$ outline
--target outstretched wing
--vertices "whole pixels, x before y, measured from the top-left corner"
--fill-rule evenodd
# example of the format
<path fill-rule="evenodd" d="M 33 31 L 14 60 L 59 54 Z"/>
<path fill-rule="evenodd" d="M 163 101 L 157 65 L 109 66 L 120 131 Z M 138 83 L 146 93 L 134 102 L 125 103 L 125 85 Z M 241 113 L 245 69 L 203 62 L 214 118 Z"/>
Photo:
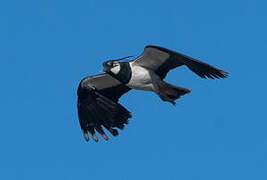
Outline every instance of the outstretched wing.
<path fill-rule="evenodd" d="M 134 60 L 134 64 L 145 67 L 149 69 L 153 70 L 163 79 L 165 78 L 167 74 L 170 70 L 180 66 L 185 65 L 192 71 L 202 78 L 207 78 L 207 77 L 212 79 L 217 78 L 223 78 L 227 77 L 227 72 L 211 66 L 207 64 L 194 59 L 184 55 L 180 53 L 175 52 L 168 49 L 156 46 L 146 46 L 144 50 L 143 54 Z"/>
<path fill-rule="evenodd" d="M 125 93 L 131 89 L 126 86 L 107 74 L 102 74 L 94 76 L 90 76 L 82 80 L 79 85 L 78 90 L 78 113 L 80 125 L 85 139 L 88 141 L 89 139 L 88 132 L 97 143 L 98 138 L 95 132 L 96 130 L 106 141 L 108 138 L 104 131 L 102 127 L 105 127 L 112 135 L 117 136 L 119 132 L 115 128 L 123 129 L 125 124 L 129 123 L 127 119 L 131 117 L 130 112 L 118 103 L 118 99 Z"/>

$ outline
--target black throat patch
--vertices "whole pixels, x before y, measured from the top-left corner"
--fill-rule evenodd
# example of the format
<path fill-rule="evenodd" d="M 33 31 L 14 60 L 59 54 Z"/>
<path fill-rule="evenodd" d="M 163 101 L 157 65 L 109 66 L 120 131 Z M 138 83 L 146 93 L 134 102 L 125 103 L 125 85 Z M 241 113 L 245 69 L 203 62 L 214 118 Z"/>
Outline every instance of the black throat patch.
<path fill-rule="evenodd" d="M 121 83 L 126 84 L 130 81 L 132 74 L 131 68 L 129 62 L 121 62 L 120 65 L 120 70 L 118 74 L 115 74 L 110 71 L 106 73 L 108 73 L 113 77 L 120 81 Z"/>

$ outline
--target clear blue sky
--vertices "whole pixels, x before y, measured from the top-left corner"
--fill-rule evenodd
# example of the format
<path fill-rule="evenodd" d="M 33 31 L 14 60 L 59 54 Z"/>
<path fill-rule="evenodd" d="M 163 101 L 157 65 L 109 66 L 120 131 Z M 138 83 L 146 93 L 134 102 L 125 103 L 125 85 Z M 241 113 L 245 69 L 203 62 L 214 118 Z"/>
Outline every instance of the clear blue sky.
<path fill-rule="evenodd" d="M 236 180 L 267 179 L 267 153 L 266 80 L 267 20 L 266 1 L 254 0 L 226 0 L 222 1 L 206 0 L 201 1 L 185 0 L 173 1 L 169 0 L 161 1 L 150 0 L 146 1 L 108 1 L 86 0 L 77 1 L 49 0 L 44 1 L 32 0 L 10 0 L 0 2 L 0 50 L 1 87 L 0 100 L 1 117 L 0 134 L 0 179 L 11 180 L 23 179 L 32 180 L 62 179 L 67 180 L 85 179 L 96 180 L 108 179 L 125 180 L 150 179 L 159 180 L 165 179 L 170 180 Z M 120 136 L 106 142 L 102 140 L 98 143 L 84 141 L 77 118 L 76 101 L 76 92 L 79 82 L 83 77 L 96 74 L 100 70 L 104 60 L 132 55 L 137 56 L 143 51 L 144 46 L 149 44 L 163 46 L 191 56 L 229 72 L 230 78 L 223 80 L 203 80 L 185 68 L 179 68 L 169 74 L 166 80 L 173 84 L 192 89 L 192 93 L 181 98 L 175 107 L 167 103 L 163 103 L 154 93 L 133 91 L 123 96 L 120 102 L 132 112 L 133 117 L 126 129 L 120 132 Z"/>

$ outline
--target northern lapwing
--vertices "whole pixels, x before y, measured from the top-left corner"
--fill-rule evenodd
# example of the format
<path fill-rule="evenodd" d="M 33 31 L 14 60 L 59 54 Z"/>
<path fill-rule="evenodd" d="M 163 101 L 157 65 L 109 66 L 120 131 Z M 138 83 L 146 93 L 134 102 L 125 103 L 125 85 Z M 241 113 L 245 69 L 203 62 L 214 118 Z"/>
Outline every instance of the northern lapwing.
<path fill-rule="evenodd" d="M 217 78 L 226 78 L 229 73 L 184 55 L 159 46 L 145 46 L 144 52 L 140 56 L 133 60 L 120 62 L 128 57 L 116 60 L 110 60 L 103 63 L 103 69 L 101 74 L 84 78 L 80 83 L 78 89 L 78 113 L 80 125 L 85 139 L 87 142 L 89 139 L 88 132 L 97 143 L 98 138 L 95 132 L 96 131 L 107 141 L 108 137 L 105 133 L 102 127 L 105 127 L 113 136 L 117 136 L 118 132 L 116 128 L 123 129 L 125 124 L 128 124 L 128 118 L 132 118 L 130 112 L 118 103 L 119 98 L 125 93 L 132 89 L 148 91 L 151 91 L 157 94 L 162 100 L 175 105 L 175 100 L 182 96 L 191 92 L 191 90 L 169 84 L 163 80 L 169 71 L 177 67 L 185 65 L 196 74 L 202 78 L 208 78 L 212 79 Z"/>

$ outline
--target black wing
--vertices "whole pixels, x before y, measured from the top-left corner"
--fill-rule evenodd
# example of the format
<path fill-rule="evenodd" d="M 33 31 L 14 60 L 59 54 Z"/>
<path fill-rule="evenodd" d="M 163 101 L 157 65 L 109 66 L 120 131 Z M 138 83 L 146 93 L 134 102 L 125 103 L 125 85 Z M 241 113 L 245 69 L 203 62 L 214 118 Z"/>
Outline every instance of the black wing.
<path fill-rule="evenodd" d="M 167 74 L 170 70 L 180 66 L 185 65 L 192 71 L 202 78 L 207 78 L 207 77 L 212 79 L 217 78 L 226 78 L 228 73 L 204 63 L 184 55 L 180 53 L 175 52 L 168 49 L 156 46 L 146 46 L 142 55 L 134 60 L 134 64 L 142 66 L 155 71 L 162 79 L 166 77 Z"/>
<path fill-rule="evenodd" d="M 117 136 L 119 132 L 115 128 L 123 129 L 125 124 L 129 123 L 127 119 L 131 117 L 130 112 L 118 103 L 118 100 L 122 95 L 130 90 L 129 88 L 107 74 L 100 74 L 102 75 L 91 76 L 84 79 L 80 83 L 78 89 L 78 113 L 80 125 L 85 139 L 87 141 L 89 140 L 88 131 L 97 143 L 98 139 L 95 133 L 95 129 L 106 141 L 108 138 L 102 127 L 103 125 L 112 135 Z"/>

